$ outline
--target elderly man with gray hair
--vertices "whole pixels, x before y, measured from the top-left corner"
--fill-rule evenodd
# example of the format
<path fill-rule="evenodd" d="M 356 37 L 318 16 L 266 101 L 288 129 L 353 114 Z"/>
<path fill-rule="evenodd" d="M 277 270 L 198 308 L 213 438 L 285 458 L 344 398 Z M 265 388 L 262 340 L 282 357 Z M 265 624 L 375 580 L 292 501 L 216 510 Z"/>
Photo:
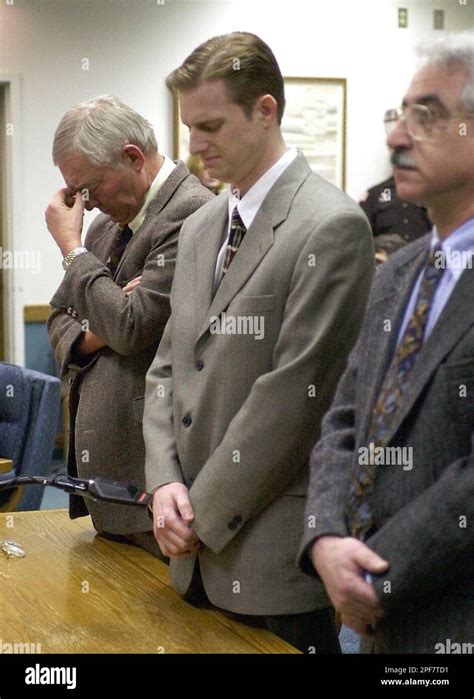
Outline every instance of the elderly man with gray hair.
<path fill-rule="evenodd" d="M 60 170 L 66 186 L 55 194 L 45 212 L 47 225 L 63 256 L 64 279 L 51 300 L 53 310 L 47 325 L 62 377 L 70 373 L 70 425 L 68 471 L 70 475 L 91 478 L 97 476 L 126 481 L 144 487 L 144 445 L 141 426 L 146 372 L 155 354 L 170 312 L 169 298 L 181 225 L 186 218 L 212 197 L 180 160 L 176 163 L 159 152 L 152 127 L 143 117 L 114 97 L 102 96 L 75 106 L 64 115 L 54 135 L 53 160 Z M 101 533 L 138 544 L 156 555 L 162 556 L 151 532 L 151 521 L 142 509 L 89 501 L 86 507 L 82 498 L 71 495 L 70 514 L 72 518 L 91 514 L 95 528 Z M 82 245 L 81 238 L 84 209 L 102 211 L 92 223 Z"/>

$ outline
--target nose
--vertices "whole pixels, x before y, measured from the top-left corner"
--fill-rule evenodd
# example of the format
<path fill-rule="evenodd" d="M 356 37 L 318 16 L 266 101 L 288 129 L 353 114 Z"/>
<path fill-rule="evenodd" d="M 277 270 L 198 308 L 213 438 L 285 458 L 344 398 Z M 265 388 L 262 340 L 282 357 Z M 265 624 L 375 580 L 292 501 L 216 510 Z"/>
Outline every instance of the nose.
<path fill-rule="evenodd" d="M 191 128 L 190 130 L 189 143 L 189 152 L 193 155 L 202 153 L 206 151 L 208 147 L 208 142 L 207 138 L 202 135 L 204 134 L 199 134 L 195 129 Z"/>
<path fill-rule="evenodd" d="M 401 116 L 393 125 L 387 137 L 386 143 L 390 149 L 394 149 L 398 147 L 403 147 L 407 149 L 413 146 L 413 141 L 408 132 L 405 118 Z"/>

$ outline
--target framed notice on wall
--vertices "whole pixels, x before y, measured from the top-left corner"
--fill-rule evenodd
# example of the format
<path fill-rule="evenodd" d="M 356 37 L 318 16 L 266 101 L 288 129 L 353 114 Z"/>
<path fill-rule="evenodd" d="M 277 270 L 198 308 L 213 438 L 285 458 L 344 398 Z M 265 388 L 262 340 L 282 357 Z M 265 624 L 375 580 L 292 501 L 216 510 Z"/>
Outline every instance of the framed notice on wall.
<path fill-rule="evenodd" d="M 313 171 L 340 188 L 345 189 L 346 111 L 346 80 L 342 78 L 308 78 L 284 77 L 286 104 L 282 125 L 283 136 L 287 145 L 299 148 L 307 158 Z"/>
<path fill-rule="evenodd" d="M 283 137 L 288 146 L 297 146 L 305 155 L 314 171 L 343 190 L 345 186 L 345 135 L 346 113 L 346 80 L 341 78 L 300 78 L 290 77 L 284 78 L 285 86 L 286 106 L 282 124 Z M 180 120 L 178 98 L 173 96 L 173 113 L 174 125 L 173 138 L 174 158 L 186 161 L 189 155 L 189 131 Z"/>

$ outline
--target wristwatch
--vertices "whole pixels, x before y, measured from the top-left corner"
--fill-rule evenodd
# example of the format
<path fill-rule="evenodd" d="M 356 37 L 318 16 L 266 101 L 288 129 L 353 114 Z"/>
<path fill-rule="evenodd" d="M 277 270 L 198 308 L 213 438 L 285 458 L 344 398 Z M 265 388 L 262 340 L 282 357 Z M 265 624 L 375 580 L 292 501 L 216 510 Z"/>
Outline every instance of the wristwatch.
<path fill-rule="evenodd" d="M 73 249 L 64 257 L 62 264 L 64 270 L 68 269 L 72 261 L 75 257 L 89 251 L 85 247 L 81 246 Z"/>

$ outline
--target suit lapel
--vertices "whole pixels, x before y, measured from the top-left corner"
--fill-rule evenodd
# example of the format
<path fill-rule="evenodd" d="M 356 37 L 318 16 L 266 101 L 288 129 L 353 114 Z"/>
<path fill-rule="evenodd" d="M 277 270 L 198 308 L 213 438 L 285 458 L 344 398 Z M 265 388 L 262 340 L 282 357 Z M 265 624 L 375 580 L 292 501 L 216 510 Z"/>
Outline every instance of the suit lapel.
<path fill-rule="evenodd" d="M 195 273 L 195 315 L 199 328 L 205 322 L 212 300 L 216 261 L 227 230 L 228 222 L 228 200 L 227 193 L 221 193 L 216 202 L 217 206 L 210 215 L 205 226 L 198 231 L 194 237 Z"/>
<path fill-rule="evenodd" d="M 274 238 L 272 224 L 258 213 L 246 234 L 233 261 L 218 288 L 208 311 L 209 323 L 211 317 L 219 316 L 227 307 L 232 299 L 246 282 L 272 245 Z M 206 331 L 210 325 L 206 322 L 202 328 L 200 334 Z"/>
<path fill-rule="evenodd" d="M 105 264 L 108 260 L 117 235 L 119 231 L 119 227 L 117 223 L 113 222 L 112 220 L 108 220 L 104 226 L 104 230 L 95 240 L 93 244 L 93 251 L 97 258 L 101 260 Z"/>
<path fill-rule="evenodd" d="M 419 252 L 400 265 L 395 273 L 394 288 L 389 292 L 380 296 L 371 306 L 370 313 L 378 322 L 370 339 L 370 354 L 378 364 L 374 373 L 375 379 L 368 393 L 367 407 L 362 434 L 368 437 L 373 410 L 380 393 L 387 370 L 391 362 L 396 345 L 399 331 L 412 291 L 415 282 L 421 270 L 426 263 L 430 243 L 428 239 Z M 385 325 L 389 321 L 391 325 L 391 330 L 386 329 Z"/>
<path fill-rule="evenodd" d="M 435 371 L 447 355 L 469 329 L 474 322 L 474 305 L 470 301 L 474 296 L 474 273 L 473 269 L 467 269 L 462 274 L 421 351 L 420 355 L 413 369 L 410 385 L 403 398 L 402 404 L 397 412 L 390 439 L 394 435 L 412 408 L 417 399 Z"/>
<path fill-rule="evenodd" d="M 205 315 L 198 334 L 198 340 L 207 332 L 212 322 L 212 318 L 220 315 L 227 307 L 258 266 L 273 244 L 275 230 L 287 217 L 294 197 L 298 189 L 311 172 L 309 165 L 302 154 L 298 155 L 277 180 L 265 198 L 245 236 L 234 259 L 211 301 L 215 267 L 219 246 L 216 240 L 221 241 L 223 228 L 228 222 L 227 199 L 223 197 L 223 208 L 216 223 L 217 229 L 209 238 L 209 242 L 205 250 L 208 254 L 208 260 L 203 260 L 203 251 L 199 250 L 200 240 L 196 237 L 197 270 L 206 278 L 198 281 L 197 301 L 201 303 L 205 301 L 205 306 L 208 310 Z M 201 259 L 203 264 L 199 265 Z"/>
<path fill-rule="evenodd" d="M 185 178 L 189 175 L 189 171 L 182 161 L 178 161 L 175 168 L 170 174 L 159 189 L 156 195 L 147 208 L 144 220 L 127 245 L 118 265 L 114 279 L 117 278 L 120 269 L 133 247 L 137 245 L 137 241 L 140 234 L 146 227 L 150 219 L 154 220 L 156 216 L 165 206 L 173 195 L 177 188 Z"/>

